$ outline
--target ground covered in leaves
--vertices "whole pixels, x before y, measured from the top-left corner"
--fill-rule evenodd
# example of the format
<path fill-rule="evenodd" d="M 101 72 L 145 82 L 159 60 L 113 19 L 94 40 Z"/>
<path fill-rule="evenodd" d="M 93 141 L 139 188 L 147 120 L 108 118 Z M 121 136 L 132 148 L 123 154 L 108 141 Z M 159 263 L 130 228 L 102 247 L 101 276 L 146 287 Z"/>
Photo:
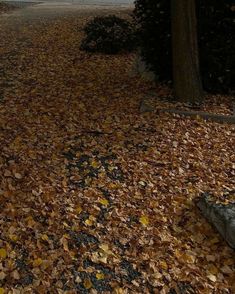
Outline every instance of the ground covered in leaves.
<path fill-rule="evenodd" d="M 152 90 L 152 86 L 139 78 L 129 77 L 135 54 L 113 56 L 91 55 L 79 51 L 82 35 L 81 28 L 87 20 L 89 13 L 78 16 L 62 17 L 57 19 L 23 23 L 19 28 L 0 27 L 1 42 L 0 47 L 0 79 L 1 83 L 0 118 L 0 293 L 170 293 L 235 293 L 234 253 L 204 219 L 196 208 L 195 199 L 203 192 L 209 192 L 220 197 L 223 193 L 234 189 L 234 127 L 170 115 L 153 113 L 140 115 L 139 104 L 145 94 Z"/>
<path fill-rule="evenodd" d="M 4 13 L 8 13 L 13 10 L 17 8 L 13 5 L 2 2 L 0 2 L 0 14 Z"/>

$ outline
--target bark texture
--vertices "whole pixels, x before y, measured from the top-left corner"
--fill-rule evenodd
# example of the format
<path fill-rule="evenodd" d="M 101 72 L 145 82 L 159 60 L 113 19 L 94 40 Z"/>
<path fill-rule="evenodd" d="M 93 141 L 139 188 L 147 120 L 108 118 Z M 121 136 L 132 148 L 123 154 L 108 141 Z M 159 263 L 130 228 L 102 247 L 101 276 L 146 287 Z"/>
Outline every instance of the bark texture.
<path fill-rule="evenodd" d="M 202 86 L 200 74 L 198 49 L 197 38 L 197 26 L 196 13 L 195 0 L 172 0 L 172 36 L 173 58 L 173 69 L 174 89 L 177 99 L 185 102 L 200 103 L 203 99 Z"/>

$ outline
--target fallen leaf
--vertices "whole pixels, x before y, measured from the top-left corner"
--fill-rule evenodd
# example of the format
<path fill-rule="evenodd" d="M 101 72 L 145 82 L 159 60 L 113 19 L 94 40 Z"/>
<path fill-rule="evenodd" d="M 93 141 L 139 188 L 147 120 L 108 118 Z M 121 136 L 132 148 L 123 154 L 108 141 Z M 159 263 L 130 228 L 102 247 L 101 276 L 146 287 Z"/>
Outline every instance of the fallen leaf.
<path fill-rule="evenodd" d="M 148 226 L 149 224 L 149 220 L 148 216 L 142 215 L 139 220 L 141 224 L 145 225 L 143 226 Z"/>
<path fill-rule="evenodd" d="M 181 258 L 183 262 L 188 263 L 195 263 L 195 258 L 196 260 L 195 256 L 189 253 L 186 253 L 182 254 Z"/>
<path fill-rule="evenodd" d="M 34 260 L 33 263 L 33 267 L 39 267 L 43 262 L 44 261 L 40 258 L 38 258 Z"/>
<path fill-rule="evenodd" d="M 124 290 L 122 288 L 118 287 L 117 287 L 114 289 L 115 293 L 116 294 L 124 294 Z"/>
<path fill-rule="evenodd" d="M 0 248 L 0 257 L 1 259 L 5 259 L 7 256 L 7 252 L 5 248 Z"/>
<path fill-rule="evenodd" d="M 99 203 L 105 206 L 108 206 L 109 205 L 109 201 L 106 199 L 101 199 L 100 198 Z"/>
<path fill-rule="evenodd" d="M 81 206 L 77 206 L 75 209 L 75 211 L 78 215 L 79 214 L 83 211 L 82 210 Z"/>
<path fill-rule="evenodd" d="M 96 276 L 97 280 L 103 280 L 105 277 L 103 273 L 97 273 Z"/>
<path fill-rule="evenodd" d="M 16 179 L 22 179 L 22 175 L 19 173 L 15 173 L 14 175 Z"/>
<path fill-rule="evenodd" d="M 214 282 L 218 281 L 217 280 L 216 276 L 212 274 L 208 274 L 207 276 L 210 281 Z"/>
<path fill-rule="evenodd" d="M 9 235 L 10 240 L 14 242 L 17 242 L 19 238 L 18 237 L 17 235 L 13 234 L 11 235 Z"/>
<path fill-rule="evenodd" d="M 63 235 L 61 239 L 60 240 L 61 245 L 62 244 L 65 251 L 68 252 L 69 251 L 68 244 L 67 235 Z"/>
<path fill-rule="evenodd" d="M 42 240 L 45 241 L 49 241 L 49 237 L 45 234 L 44 233 L 41 237 Z"/>
<path fill-rule="evenodd" d="M 88 290 L 92 288 L 93 286 L 93 285 L 90 279 L 85 279 L 83 284 L 86 290 L 87 289 Z"/>
<path fill-rule="evenodd" d="M 93 226 L 95 221 L 96 221 L 96 218 L 94 216 L 90 215 L 88 219 L 86 219 L 85 224 L 88 226 Z"/>
<path fill-rule="evenodd" d="M 0 271 L 0 281 L 5 279 L 6 275 L 3 271 Z"/>
<path fill-rule="evenodd" d="M 100 163 L 98 161 L 94 160 L 92 160 L 90 164 L 94 169 L 95 167 L 95 169 L 100 167 Z"/>
<path fill-rule="evenodd" d="M 159 264 L 162 269 L 167 270 L 168 269 L 168 265 L 167 265 L 166 261 L 162 260 L 164 261 L 160 261 Z"/>
<path fill-rule="evenodd" d="M 19 272 L 16 270 L 14 270 L 11 275 L 12 275 L 12 276 L 15 280 L 19 280 L 20 278 Z"/>
<path fill-rule="evenodd" d="M 210 264 L 209 266 L 208 264 L 207 270 L 210 274 L 214 275 L 218 274 L 218 269 L 214 264 Z"/>

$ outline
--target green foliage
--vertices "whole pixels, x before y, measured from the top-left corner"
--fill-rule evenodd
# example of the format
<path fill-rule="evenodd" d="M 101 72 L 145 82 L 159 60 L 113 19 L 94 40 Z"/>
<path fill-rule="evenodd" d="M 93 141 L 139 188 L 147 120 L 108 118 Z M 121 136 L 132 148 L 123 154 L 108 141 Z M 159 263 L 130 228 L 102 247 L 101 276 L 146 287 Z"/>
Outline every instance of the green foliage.
<path fill-rule="evenodd" d="M 200 65 L 204 89 L 210 92 L 217 92 L 225 93 L 230 90 L 234 90 L 235 70 L 235 43 L 233 40 L 234 25 L 232 12 L 231 8 L 233 0 L 206 0 L 197 0 L 199 46 L 200 58 Z M 138 31 L 143 58 L 146 62 L 150 69 L 154 71 L 159 81 L 168 82 L 172 80 L 172 62 L 171 39 L 170 0 L 135 0 L 135 17 L 138 23 L 139 30 Z"/>
<path fill-rule="evenodd" d="M 134 26 L 128 21 L 124 19 L 119 18 L 113 15 L 102 17 L 96 17 L 92 20 L 84 27 L 84 31 L 86 35 L 81 45 L 81 49 L 90 52 L 99 52 L 109 54 L 115 54 L 121 51 L 131 51 L 134 47 L 135 43 L 135 39 Z"/>

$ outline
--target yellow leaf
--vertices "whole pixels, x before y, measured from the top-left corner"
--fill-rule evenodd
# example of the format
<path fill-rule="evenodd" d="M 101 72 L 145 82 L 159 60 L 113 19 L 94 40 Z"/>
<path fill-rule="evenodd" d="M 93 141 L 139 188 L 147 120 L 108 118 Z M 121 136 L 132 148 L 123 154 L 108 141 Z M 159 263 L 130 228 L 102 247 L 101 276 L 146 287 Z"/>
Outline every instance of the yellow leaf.
<path fill-rule="evenodd" d="M 166 261 L 162 260 L 164 261 L 160 261 L 160 265 L 162 269 L 167 270 L 168 269 L 168 265 L 167 265 Z"/>
<path fill-rule="evenodd" d="M 90 279 L 85 279 L 83 284 L 84 286 L 87 290 L 91 288 L 92 288 L 93 284 L 92 286 L 92 283 Z"/>
<path fill-rule="evenodd" d="M 142 215 L 139 220 L 141 224 L 144 224 L 142 225 L 147 226 L 149 224 L 149 220 L 148 216 Z"/>
<path fill-rule="evenodd" d="M 76 213 L 79 214 L 83 211 L 82 210 L 81 206 L 77 206 L 75 210 Z"/>
<path fill-rule="evenodd" d="M 40 258 L 38 258 L 34 260 L 33 263 L 33 267 L 39 267 L 43 262 L 44 261 Z"/>
<path fill-rule="evenodd" d="M 97 280 L 103 280 L 105 277 L 103 273 L 97 273 L 96 276 Z"/>
<path fill-rule="evenodd" d="M 33 226 L 34 228 L 35 222 L 32 216 L 30 216 L 26 218 L 27 224 L 28 226 L 32 228 Z"/>
<path fill-rule="evenodd" d="M 18 240 L 18 236 L 13 234 L 11 235 L 9 235 L 10 240 L 14 242 L 17 242 Z"/>
<path fill-rule="evenodd" d="M 100 163 L 98 161 L 94 160 L 92 160 L 90 164 L 93 168 L 97 168 L 100 167 Z"/>
<path fill-rule="evenodd" d="M 113 290 L 115 290 L 115 294 L 123 294 L 124 292 L 124 290 L 122 288 L 118 287 Z"/>
<path fill-rule="evenodd" d="M 182 254 L 177 248 L 175 251 L 175 255 L 179 260 L 181 258 Z"/>
<path fill-rule="evenodd" d="M 119 187 L 119 185 L 115 183 L 111 183 L 108 185 L 109 189 L 114 190 L 118 189 Z"/>
<path fill-rule="evenodd" d="M 85 222 L 86 225 L 88 226 L 92 226 L 93 224 L 93 222 L 89 219 L 88 218 Z"/>
<path fill-rule="evenodd" d="M 86 219 L 85 224 L 88 226 L 92 226 L 94 223 L 96 219 L 94 216 L 90 215 L 88 219 Z"/>
<path fill-rule="evenodd" d="M 108 206 L 109 205 L 109 201 L 106 199 L 101 199 L 100 198 L 99 203 L 105 206 Z"/>
<path fill-rule="evenodd" d="M 1 259 L 5 259 L 7 256 L 7 254 L 6 249 L 2 248 L 0 248 L 0 257 Z"/>
<path fill-rule="evenodd" d="M 47 241 L 49 240 L 48 236 L 45 234 L 44 233 L 41 237 L 42 240 Z"/>
<path fill-rule="evenodd" d="M 195 263 L 195 256 L 191 254 L 187 253 L 184 253 L 181 258 L 182 258 L 183 261 L 187 263 Z"/>
<path fill-rule="evenodd" d="M 105 252 L 109 252 L 109 245 L 107 244 L 102 244 L 98 247 L 101 249 Z"/>
<path fill-rule="evenodd" d="M 6 291 L 2 288 L 0 288 L 0 294 L 4 294 L 5 292 Z"/>

